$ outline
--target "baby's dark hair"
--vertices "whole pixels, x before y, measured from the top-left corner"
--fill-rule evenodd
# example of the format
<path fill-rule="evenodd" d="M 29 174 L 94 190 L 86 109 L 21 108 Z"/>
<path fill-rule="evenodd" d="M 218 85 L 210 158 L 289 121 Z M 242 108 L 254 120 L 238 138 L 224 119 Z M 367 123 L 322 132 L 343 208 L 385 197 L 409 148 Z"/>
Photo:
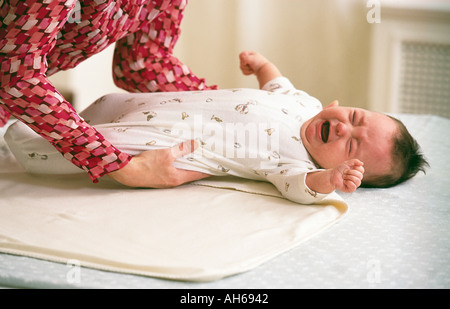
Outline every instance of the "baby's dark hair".
<path fill-rule="evenodd" d="M 361 187 L 370 188 L 385 188 L 392 187 L 405 181 L 413 177 L 420 171 L 425 172 L 425 167 L 429 165 L 421 152 L 420 147 L 416 140 L 411 135 L 403 123 L 399 120 L 388 115 L 392 119 L 396 122 L 398 130 L 397 134 L 393 138 L 392 161 L 392 174 L 374 176 L 362 183 Z"/>

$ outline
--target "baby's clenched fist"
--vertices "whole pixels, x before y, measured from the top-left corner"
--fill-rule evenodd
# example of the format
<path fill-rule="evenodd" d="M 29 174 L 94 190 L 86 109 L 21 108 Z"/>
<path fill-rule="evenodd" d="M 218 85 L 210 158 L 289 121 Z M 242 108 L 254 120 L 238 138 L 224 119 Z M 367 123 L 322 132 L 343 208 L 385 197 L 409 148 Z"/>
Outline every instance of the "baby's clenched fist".
<path fill-rule="evenodd" d="M 332 169 L 331 179 L 330 180 L 332 185 L 338 190 L 348 193 L 355 191 L 361 184 L 363 177 L 364 171 L 363 162 L 357 159 L 353 159 L 347 161 Z"/>

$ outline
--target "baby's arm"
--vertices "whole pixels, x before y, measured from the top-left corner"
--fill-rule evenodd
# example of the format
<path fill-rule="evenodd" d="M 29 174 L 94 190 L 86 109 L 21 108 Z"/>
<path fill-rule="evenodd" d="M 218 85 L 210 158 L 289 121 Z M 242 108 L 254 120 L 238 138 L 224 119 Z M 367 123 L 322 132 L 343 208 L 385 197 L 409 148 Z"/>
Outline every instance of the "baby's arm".
<path fill-rule="evenodd" d="M 240 61 L 240 69 L 244 75 L 248 75 L 255 74 L 259 83 L 260 89 L 268 82 L 282 75 L 276 66 L 259 53 L 250 51 L 244 51 L 239 55 Z"/>
<path fill-rule="evenodd" d="M 345 162 L 334 168 L 310 173 L 306 177 L 306 185 L 312 190 L 319 193 L 330 193 L 335 190 L 349 193 L 355 191 L 361 184 L 364 171 L 363 162 L 356 159 L 352 159 Z"/>

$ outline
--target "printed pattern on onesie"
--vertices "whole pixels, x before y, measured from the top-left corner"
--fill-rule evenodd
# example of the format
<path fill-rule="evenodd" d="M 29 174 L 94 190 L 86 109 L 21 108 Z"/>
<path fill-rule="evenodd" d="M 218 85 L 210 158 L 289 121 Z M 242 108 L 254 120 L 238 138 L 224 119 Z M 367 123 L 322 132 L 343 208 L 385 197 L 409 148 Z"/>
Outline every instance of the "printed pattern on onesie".
<path fill-rule="evenodd" d="M 269 83 L 264 90 L 252 89 L 230 89 L 211 91 L 197 91 L 170 93 L 132 94 L 110 94 L 101 98 L 83 112 L 83 116 L 96 125 L 100 132 L 124 151 L 135 154 L 150 149 L 171 147 L 183 141 L 196 139 L 200 146 L 195 152 L 177 160 L 173 165 L 179 168 L 198 171 L 217 176 L 231 175 L 243 178 L 272 182 L 284 196 L 291 200 L 304 203 L 310 203 L 325 197 L 309 189 L 304 182 L 307 171 L 317 170 L 302 142 L 300 130 L 304 122 L 319 112 L 322 107 L 320 101 L 297 89 L 285 78 L 277 78 Z M 111 113 L 100 113 L 109 109 Z"/>

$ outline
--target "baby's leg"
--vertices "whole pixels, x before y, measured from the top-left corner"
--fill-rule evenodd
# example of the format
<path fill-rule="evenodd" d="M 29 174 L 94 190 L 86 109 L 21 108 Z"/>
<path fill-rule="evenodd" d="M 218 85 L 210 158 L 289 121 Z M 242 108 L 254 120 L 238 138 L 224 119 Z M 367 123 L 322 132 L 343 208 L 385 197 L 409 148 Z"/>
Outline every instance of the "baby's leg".
<path fill-rule="evenodd" d="M 18 121 L 9 127 L 4 137 L 10 149 L 20 164 L 30 173 L 47 174 L 67 174 L 84 173 L 84 171 L 74 165 L 66 159 L 50 143 L 23 123 Z"/>
<path fill-rule="evenodd" d="M 93 126 L 100 124 L 114 123 L 118 119 L 131 112 L 132 112 L 142 104 L 144 103 L 147 107 L 153 104 L 160 105 L 160 102 L 166 100 L 165 97 L 169 94 L 165 92 L 160 92 L 156 93 L 113 93 L 102 96 L 90 105 L 79 114 L 86 122 Z"/>
<path fill-rule="evenodd" d="M 113 94 L 108 94 L 101 97 L 95 101 L 80 113 L 80 116 L 87 122 L 91 125 L 101 124 L 114 122 L 116 119 L 128 111 L 133 108 L 130 104 L 141 96 L 146 94 L 126 93 L 111 93 Z"/>

